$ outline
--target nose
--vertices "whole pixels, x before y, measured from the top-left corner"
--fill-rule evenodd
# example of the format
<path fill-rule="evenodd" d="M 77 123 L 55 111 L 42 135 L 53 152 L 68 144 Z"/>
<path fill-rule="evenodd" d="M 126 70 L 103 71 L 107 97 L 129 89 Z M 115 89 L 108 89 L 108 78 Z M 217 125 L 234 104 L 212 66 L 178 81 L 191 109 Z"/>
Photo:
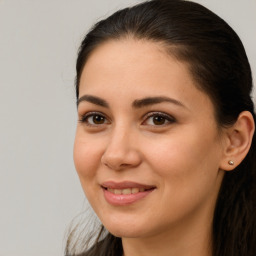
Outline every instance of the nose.
<path fill-rule="evenodd" d="M 121 170 L 133 168 L 139 166 L 142 160 L 141 154 L 138 149 L 138 145 L 136 142 L 136 136 L 132 132 L 125 129 L 116 129 L 112 131 L 112 134 L 109 139 L 108 144 L 101 158 L 102 164 L 113 170 Z"/>

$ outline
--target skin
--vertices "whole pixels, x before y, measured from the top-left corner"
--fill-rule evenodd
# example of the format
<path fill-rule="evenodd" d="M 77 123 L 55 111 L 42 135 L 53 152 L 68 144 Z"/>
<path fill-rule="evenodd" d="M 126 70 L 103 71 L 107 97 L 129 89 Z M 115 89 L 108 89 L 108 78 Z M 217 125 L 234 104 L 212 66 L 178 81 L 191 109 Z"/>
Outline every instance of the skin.
<path fill-rule="evenodd" d="M 105 227 L 113 234 L 122 238 L 123 247 L 125 256 L 142 256 L 147 255 L 172 256 L 204 256 L 211 255 L 211 224 L 216 200 L 224 173 L 221 166 L 226 158 L 225 154 L 227 145 L 230 141 L 223 131 L 217 126 L 214 116 L 214 107 L 208 96 L 198 89 L 185 63 L 180 62 L 165 53 L 160 45 L 150 42 L 132 39 L 125 39 L 117 41 L 108 41 L 95 49 L 86 63 L 81 77 L 79 94 L 80 100 L 85 94 L 100 98 L 107 103 L 108 107 L 102 106 L 91 102 L 86 99 L 80 101 L 78 105 L 78 118 L 84 122 L 78 121 L 74 149 L 74 162 L 85 194 L 93 208 Z M 106 201 L 101 186 L 102 182 L 111 181 L 128 181 L 152 185 L 157 188 L 146 197 L 130 205 L 118 206 L 113 206 Z M 134 107 L 134 101 L 157 96 L 162 96 L 172 98 L 173 102 L 164 101 L 160 103 Z M 95 123 L 93 117 L 84 118 L 85 115 L 92 112 L 100 112 L 103 119 L 99 123 Z M 157 124 L 152 117 L 152 112 L 157 112 L 156 116 L 163 112 L 171 120 L 163 119 Z"/>

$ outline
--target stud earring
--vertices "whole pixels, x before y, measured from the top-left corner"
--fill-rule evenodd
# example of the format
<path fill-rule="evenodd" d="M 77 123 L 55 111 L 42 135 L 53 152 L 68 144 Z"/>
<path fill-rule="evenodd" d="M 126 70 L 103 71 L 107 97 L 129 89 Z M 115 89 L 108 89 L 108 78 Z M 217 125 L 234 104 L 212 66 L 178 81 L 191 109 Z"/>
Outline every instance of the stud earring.
<path fill-rule="evenodd" d="M 234 161 L 230 160 L 228 162 L 229 165 L 234 165 Z"/>

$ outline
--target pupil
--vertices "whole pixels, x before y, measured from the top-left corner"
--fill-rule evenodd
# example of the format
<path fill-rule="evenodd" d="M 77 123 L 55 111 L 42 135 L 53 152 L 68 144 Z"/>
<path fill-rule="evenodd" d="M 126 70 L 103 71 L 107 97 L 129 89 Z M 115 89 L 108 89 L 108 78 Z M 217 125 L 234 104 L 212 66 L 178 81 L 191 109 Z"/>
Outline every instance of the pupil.
<path fill-rule="evenodd" d="M 155 116 L 153 119 L 154 124 L 159 125 L 161 125 L 165 123 L 165 118 L 164 118 L 160 116 Z"/>
<path fill-rule="evenodd" d="M 98 124 L 102 124 L 104 122 L 104 118 L 101 116 L 97 115 L 96 114 L 93 118 L 94 123 Z"/>

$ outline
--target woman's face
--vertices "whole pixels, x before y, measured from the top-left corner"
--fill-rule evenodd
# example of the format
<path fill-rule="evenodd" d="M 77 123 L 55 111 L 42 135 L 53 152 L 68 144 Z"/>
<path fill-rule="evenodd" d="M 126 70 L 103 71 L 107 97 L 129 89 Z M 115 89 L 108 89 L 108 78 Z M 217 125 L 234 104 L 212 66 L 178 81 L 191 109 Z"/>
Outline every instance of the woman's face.
<path fill-rule="evenodd" d="M 196 87 L 186 65 L 167 55 L 159 45 L 155 43 L 130 39 L 106 42 L 100 46 L 92 53 L 83 70 L 80 82 L 78 113 L 78 122 L 74 148 L 74 161 L 84 191 L 93 208 L 106 228 L 116 236 L 127 237 L 143 237 L 152 236 L 189 225 L 204 225 L 211 222 L 216 199 L 223 176 L 223 171 L 218 170 L 223 154 L 223 149 L 221 135 L 214 118 L 214 109 L 211 101 L 208 96 Z"/>

